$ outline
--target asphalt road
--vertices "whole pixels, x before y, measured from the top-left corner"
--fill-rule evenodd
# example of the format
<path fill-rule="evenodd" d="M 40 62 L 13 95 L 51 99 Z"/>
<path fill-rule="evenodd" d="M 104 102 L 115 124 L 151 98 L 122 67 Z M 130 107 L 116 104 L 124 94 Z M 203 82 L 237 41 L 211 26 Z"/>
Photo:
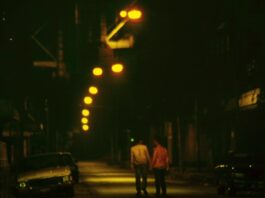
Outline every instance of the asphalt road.
<path fill-rule="evenodd" d="M 77 186 L 76 184 L 75 193 L 76 191 L 75 198 L 95 197 L 96 198 L 131 198 L 136 197 L 135 194 L 136 192 L 134 182 L 134 175 L 132 171 L 119 168 L 120 167 L 108 166 L 107 164 L 99 162 L 79 162 L 79 164 L 81 175 L 80 182 Z M 189 183 L 188 181 L 178 180 L 168 180 L 168 197 L 171 198 L 219 198 L 223 196 L 217 196 L 216 191 L 214 186 L 208 186 L 200 184 Z M 148 179 L 148 187 L 149 197 L 155 197 L 154 180 L 151 172 Z M 245 193 L 240 194 L 236 197 L 253 198 L 260 198 L 265 196 L 254 193 L 245 192 Z"/>
<path fill-rule="evenodd" d="M 120 168 L 116 166 L 109 166 L 108 164 L 101 162 L 79 162 L 78 164 L 80 171 L 80 182 L 75 185 L 75 194 L 74 198 L 136 198 L 136 193 L 134 181 L 134 173 L 129 170 Z M 188 182 L 190 181 L 178 179 L 180 180 L 167 180 L 168 188 L 168 198 L 216 198 L 229 197 L 227 196 L 220 196 L 216 194 L 215 186 L 209 185 L 204 185 L 200 183 Z M 155 198 L 154 179 L 151 172 L 148 179 L 148 190 L 150 198 Z M 252 198 L 265 198 L 264 194 L 260 194 L 247 192 L 243 192 L 245 193 L 238 194 L 237 197 Z M 11 195 L 4 192 L 0 192 L 0 198 L 13 198 Z M 51 196 L 44 195 L 43 197 L 51 198 Z"/>

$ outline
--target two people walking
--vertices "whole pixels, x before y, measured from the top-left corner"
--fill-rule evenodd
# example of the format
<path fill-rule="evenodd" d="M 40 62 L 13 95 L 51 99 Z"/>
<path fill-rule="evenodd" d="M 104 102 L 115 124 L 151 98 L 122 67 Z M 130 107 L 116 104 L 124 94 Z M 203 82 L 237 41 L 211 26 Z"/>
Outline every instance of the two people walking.
<path fill-rule="evenodd" d="M 131 147 L 131 168 L 134 170 L 135 174 L 135 182 L 137 194 L 137 196 L 141 196 L 141 191 L 143 191 L 144 195 L 148 197 L 148 193 L 146 189 L 147 185 L 147 178 L 148 170 L 152 169 L 154 174 L 156 195 L 159 196 L 162 190 L 162 195 L 166 195 L 167 192 L 165 179 L 166 171 L 168 170 L 169 166 L 169 161 L 167 149 L 163 146 L 162 147 L 161 141 L 157 138 L 153 140 L 154 148 L 152 157 L 150 157 L 148 149 L 141 139 L 138 140 L 137 144 Z"/>

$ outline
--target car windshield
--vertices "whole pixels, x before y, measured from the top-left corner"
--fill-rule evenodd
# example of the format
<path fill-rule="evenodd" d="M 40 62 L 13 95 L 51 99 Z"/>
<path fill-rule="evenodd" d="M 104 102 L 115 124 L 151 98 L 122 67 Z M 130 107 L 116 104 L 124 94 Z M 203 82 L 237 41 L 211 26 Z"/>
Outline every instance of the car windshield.
<path fill-rule="evenodd" d="M 74 160 L 71 156 L 71 155 L 68 154 L 64 154 L 63 157 L 65 163 L 71 166 L 74 166 L 75 165 Z"/>
<path fill-rule="evenodd" d="M 20 172 L 23 172 L 28 171 L 41 169 L 53 167 L 59 167 L 64 165 L 64 163 L 62 157 L 59 155 L 42 155 L 44 156 L 39 156 L 31 157 L 26 159 L 21 163 L 19 168 Z"/>

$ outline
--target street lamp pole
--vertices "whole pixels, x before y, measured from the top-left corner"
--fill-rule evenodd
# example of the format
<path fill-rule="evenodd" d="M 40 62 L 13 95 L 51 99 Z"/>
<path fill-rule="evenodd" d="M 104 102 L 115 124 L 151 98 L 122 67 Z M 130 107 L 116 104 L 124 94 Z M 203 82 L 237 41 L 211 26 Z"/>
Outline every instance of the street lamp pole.
<path fill-rule="evenodd" d="M 121 151 L 119 147 L 118 147 L 120 139 L 119 140 L 120 127 L 119 123 L 120 117 L 120 94 L 119 94 L 121 90 L 119 86 L 116 86 L 114 90 L 114 95 L 112 96 L 116 97 L 114 99 L 114 128 L 113 135 L 111 139 L 111 158 L 114 162 L 114 160 L 120 161 L 121 159 Z M 111 66 L 111 70 L 114 75 L 120 75 L 123 71 L 124 67 L 123 64 L 119 63 L 116 63 Z M 116 152 L 116 156 L 115 154 Z"/>
<path fill-rule="evenodd" d="M 49 123 L 50 125 L 49 120 L 49 105 L 47 97 L 45 100 L 45 105 L 44 109 L 46 114 L 46 147 L 48 148 L 46 148 L 49 152 L 50 148 L 50 131 L 49 126 L 50 128 Z"/>
<path fill-rule="evenodd" d="M 104 17 L 102 17 L 101 26 L 101 40 L 104 44 L 100 49 L 100 56 L 102 60 L 108 63 L 113 62 L 114 56 L 113 50 L 117 49 L 128 48 L 132 48 L 134 43 L 134 38 L 132 34 L 130 37 L 117 40 L 113 39 L 116 34 L 130 21 L 137 21 L 141 18 L 142 14 L 141 10 L 133 9 L 128 9 L 123 11 L 124 15 L 119 15 L 122 17 L 119 22 L 115 24 L 114 28 L 107 34 L 107 27 L 106 22 Z M 120 129 L 119 123 L 120 111 L 119 106 L 120 104 L 118 92 L 121 90 L 115 90 L 115 102 L 114 107 L 115 105 L 114 129 L 113 134 L 110 139 L 110 148 L 111 160 L 115 160 L 115 153 L 119 154 L 118 155 L 118 161 L 120 158 L 120 150 L 118 149 L 119 137 L 119 127 Z M 110 68 L 115 75 L 119 75 L 123 70 L 123 64 L 115 64 Z M 136 4 L 137 0 L 133 0 L 135 1 L 128 7 L 131 8 Z"/>
<path fill-rule="evenodd" d="M 127 38 L 120 39 L 116 41 L 113 41 L 112 38 L 130 21 L 136 21 L 140 20 L 142 16 L 142 12 L 140 10 L 136 9 L 134 9 L 127 11 L 125 10 L 121 11 L 120 15 L 122 18 L 120 22 L 116 24 L 112 30 L 107 34 L 102 34 L 104 38 L 101 39 L 112 49 L 131 48 L 134 44 L 134 37 L 131 35 Z M 105 28 L 102 29 L 105 30 Z"/>

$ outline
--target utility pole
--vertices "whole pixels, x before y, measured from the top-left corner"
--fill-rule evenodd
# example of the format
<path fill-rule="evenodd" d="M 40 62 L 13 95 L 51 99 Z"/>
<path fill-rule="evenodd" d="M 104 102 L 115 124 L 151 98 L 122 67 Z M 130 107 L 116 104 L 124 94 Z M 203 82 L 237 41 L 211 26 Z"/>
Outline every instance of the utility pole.
<path fill-rule="evenodd" d="M 194 122 L 196 133 L 197 142 L 196 146 L 197 158 L 197 167 L 199 171 L 200 169 L 200 159 L 201 161 L 200 157 L 201 159 L 200 154 L 200 136 L 198 124 L 198 100 L 196 96 L 194 103 Z"/>
<path fill-rule="evenodd" d="M 48 100 L 46 97 L 45 101 L 45 105 L 44 109 L 46 114 L 46 150 L 50 150 L 50 136 L 49 121 L 49 107 Z"/>
<path fill-rule="evenodd" d="M 165 128 L 167 139 L 167 146 L 169 158 L 169 162 L 172 163 L 172 152 L 173 144 L 172 139 L 173 141 L 172 126 L 172 122 L 165 122 Z"/>
<path fill-rule="evenodd" d="M 60 77 L 67 77 L 65 65 L 64 60 L 64 49 L 63 36 L 63 32 L 60 28 L 58 31 L 58 53 L 57 51 L 58 55 L 57 63 L 58 75 Z"/>
<path fill-rule="evenodd" d="M 80 70 L 80 53 L 81 55 L 80 48 L 80 10 L 78 2 L 75 2 L 75 11 L 74 9 L 75 17 L 75 49 L 73 53 L 74 55 L 75 53 L 75 68 L 74 73 L 79 73 L 78 67 Z"/>
<path fill-rule="evenodd" d="M 179 171 L 181 172 L 183 171 L 183 167 L 182 160 L 183 162 L 182 155 L 182 144 L 181 137 L 182 139 L 181 135 L 180 124 L 180 119 L 178 115 L 177 120 L 177 128 L 178 144 L 178 161 Z"/>

